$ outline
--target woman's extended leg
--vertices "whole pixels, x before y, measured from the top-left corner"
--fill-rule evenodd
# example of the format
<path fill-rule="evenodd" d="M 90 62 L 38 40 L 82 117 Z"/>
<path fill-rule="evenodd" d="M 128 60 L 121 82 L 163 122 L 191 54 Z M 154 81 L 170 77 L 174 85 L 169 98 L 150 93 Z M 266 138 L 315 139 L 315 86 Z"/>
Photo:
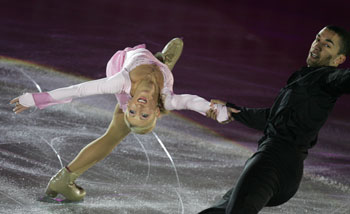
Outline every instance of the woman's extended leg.
<path fill-rule="evenodd" d="M 162 52 L 157 52 L 155 55 L 159 60 L 168 66 L 171 71 L 172 71 L 176 63 L 180 57 L 183 49 L 183 40 L 180 38 L 174 38 L 166 44 L 167 45 L 163 48 Z"/>
<path fill-rule="evenodd" d="M 91 167 L 99 161 L 103 159 L 130 133 L 130 129 L 126 125 L 124 121 L 124 114 L 117 104 L 117 106 L 114 113 L 113 118 L 107 130 L 104 135 L 92 142 L 82 149 L 75 159 L 65 168 L 61 169 L 56 175 L 52 177 L 48 185 L 46 190 L 46 194 L 54 198 L 59 193 L 65 196 L 69 200 L 74 201 L 78 201 L 84 198 L 85 194 L 85 191 L 74 183 L 77 177 L 78 177 L 89 168 Z"/>
<path fill-rule="evenodd" d="M 106 132 L 99 138 L 89 144 L 83 148 L 74 160 L 68 165 L 68 169 L 72 172 L 80 174 L 84 172 L 99 161 L 105 158 L 130 132 L 130 129 L 126 125 L 124 121 L 124 114 L 117 104 L 117 106 L 114 113 L 113 118 Z"/>

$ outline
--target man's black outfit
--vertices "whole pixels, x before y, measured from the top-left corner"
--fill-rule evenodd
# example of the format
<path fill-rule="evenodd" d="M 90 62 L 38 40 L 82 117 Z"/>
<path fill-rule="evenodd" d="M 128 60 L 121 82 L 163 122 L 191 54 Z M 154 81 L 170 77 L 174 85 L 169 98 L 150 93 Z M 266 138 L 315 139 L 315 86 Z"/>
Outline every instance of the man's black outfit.
<path fill-rule="evenodd" d="M 226 105 L 242 111 L 239 113 L 232 113 L 233 118 L 249 127 L 264 131 L 264 136 L 258 141 L 258 150 L 246 163 L 243 172 L 239 178 L 236 187 L 227 192 L 221 201 L 216 205 L 199 213 L 202 214 L 253 214 L 257 213 L 265 206 L 277 206 L 289 200 L 296 192 L 299 186 L 303 172 L 303 162 L 307 155 L 309 149 L 313 147 L 316 143 L 319 130 L 325 122 L 335 103 L 338 97 L 345 93 L 350 93 L 350 69 L 339 69 L 335 67 L 304 67 L 291 75 L 285 87 L 281 89 L 271 108 L 260 108 L 262 109 L 239 107 L 230 103 Z"/>

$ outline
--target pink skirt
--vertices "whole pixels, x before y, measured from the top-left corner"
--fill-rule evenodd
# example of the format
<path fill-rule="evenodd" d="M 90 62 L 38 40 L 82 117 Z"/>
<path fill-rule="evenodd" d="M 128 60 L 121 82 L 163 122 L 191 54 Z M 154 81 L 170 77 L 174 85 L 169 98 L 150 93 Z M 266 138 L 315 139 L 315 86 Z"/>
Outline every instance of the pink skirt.
<path fill-rule="evenodd" d="M 126 53 L 129 51 L 135 50 L 141 48 L 146 48 L 146 46 L 145 44 L 141 44 L 132 48 L 128 47 L 123 50 L 120 50 L 115 53 L 109 61 L 107 65 L 106 74 L 107 77 L 109 77 L 119 72 L 120 72 L 125 60 Z"/>

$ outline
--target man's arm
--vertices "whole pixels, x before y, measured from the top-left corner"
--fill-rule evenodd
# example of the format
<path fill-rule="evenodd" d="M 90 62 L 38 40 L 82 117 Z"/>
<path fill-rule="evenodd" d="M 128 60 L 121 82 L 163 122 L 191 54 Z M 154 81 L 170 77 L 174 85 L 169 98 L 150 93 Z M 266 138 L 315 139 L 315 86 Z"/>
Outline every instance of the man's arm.
<path fill-rule="evenodd" d="M 226 103 L 226 107 L 231 108 L 241 111 L 237 113 L 231 111 L 231 116 L 236 120 L 251 128 L 258 129 L 256 130 L 264 131 L 270 111 L 270 108 L 249 108 L 236 106 L 235 104 L 230 103 Z"/>

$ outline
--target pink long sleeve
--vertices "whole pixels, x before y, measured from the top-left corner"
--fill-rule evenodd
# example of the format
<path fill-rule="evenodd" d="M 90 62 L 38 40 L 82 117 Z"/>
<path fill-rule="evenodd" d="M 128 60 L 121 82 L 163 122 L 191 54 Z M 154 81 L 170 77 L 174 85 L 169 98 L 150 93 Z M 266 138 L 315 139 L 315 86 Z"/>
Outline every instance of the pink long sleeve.
<path fill-rule="evenodd" d="M 210 102 L 209 102 L 203 98 L 196 95 L 184 94 L 178 95 L 174 94 L 169 91 L 169 92 L 164 95 L 166 95 L 165 102 L 165 108 L 168 110 L 190 110 L 195 111 L 205 116 L 207 111 L 211 108 L 210 106 Z M 226 106 L 225 106 L 217 104 L 213 106 L 213 109 L 216 109 L 218 113 L 217 118 L 218 121 L 221 122 L 226 121 L 228 118 L 227 110 Z"/>
<path fill-rule="evenodd" d="M 192 110 L 197 112 L 203 115 L 207 114 L 206 113 L 210 108 L 210 102 L 196 95 L 184 94 L 179 95 L 175 94 L 170 94 L 166 96 L 165 103 L 165 108 L 168 110 Z"/>
<path fill-rule="evenodd" d="M 60 88 L 52 91 L 40 93 L 27 93 L 19 97 L 19 101 L 21 105 L 28 107 L 36 106 L 41 109 L 51 105 L 70 102 L 74 98 L 78 97 L 82 97 L 99 94 L 116 94 L 124 92 L 130 93 L 131 85 L 130 79 L 127 72 L 121 72 L 109 77 L 105 78 L 86 82 L 79 84 L 63 88 Z"/>

